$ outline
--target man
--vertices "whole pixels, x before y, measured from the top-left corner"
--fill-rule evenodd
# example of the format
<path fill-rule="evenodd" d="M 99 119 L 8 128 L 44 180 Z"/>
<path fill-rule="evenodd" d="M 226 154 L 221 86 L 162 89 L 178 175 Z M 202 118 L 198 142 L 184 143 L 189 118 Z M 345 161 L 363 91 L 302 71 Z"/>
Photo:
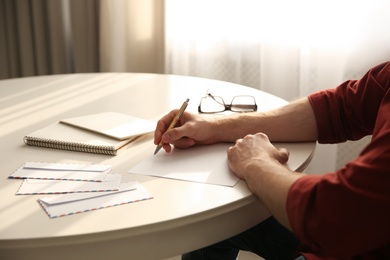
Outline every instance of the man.
<path fill-rule="evenodd" d="M 390 62 L 375 66 L 359 80 L 346 81 L 336 88 L 317 92 L 273 111 L 239 114 L 223 117 L 215 117 L 184 113 L 176 127 L 169 131 L 165 132 L 177 111 L 170 112 L 158 122 L 154 138 L 155 145 L 163 140 L 165 152 L 171 152 L 171 144 L 179 148 L 188 148 L 195 145 L 203 145 L 221 142 L 236 142 L 227 152 L 229 166 L 236 175 L 247 182 L 249 188 L 271 213 L 272 217 L 255 227 L 231 239 L 183 256 L 184 259 L 235 259 L 239 249 L 252 251 L 268 259 L 295 259 L 294 251 L 299 250 L 302 259 L 390 259 Z M 335 172 L 311 175 L 293 172 L 285 164 L 288 159 L 288 151 L 284 149 L 276 149 L 269 141 L 317 141 L 321 143 L 335 143 L 359 139 L 367 135 L 372 135 L 372 139 L 359 156 Z M 272 242 L 268 247 L 263 244 L 268 242 L 267 234 Z"/>

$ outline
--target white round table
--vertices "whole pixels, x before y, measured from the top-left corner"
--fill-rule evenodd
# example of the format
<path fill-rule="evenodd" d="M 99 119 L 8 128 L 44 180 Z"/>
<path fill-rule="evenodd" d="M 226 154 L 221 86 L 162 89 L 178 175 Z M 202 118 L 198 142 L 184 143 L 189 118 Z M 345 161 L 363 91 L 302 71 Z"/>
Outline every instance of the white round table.
<path fill-rule="evenodd" d="M 161 259 L 177 255 L 222 240 L 245 230 L 267 218 L 269 213 L 248 190 L 245 182 L 241 181 L 232 188 L 228 187 L 137 175 L 126 173 L 130 168 L 154 151 L 153 134 L 144 135 L 117 156 L 101 155 L 27 146 L 22 142 L 25 135 L 65 118 L 108 111 L 120 112 L 155 121 L 172 109 L 178 108 L 186 98 L 191 98 L 187 111 L 196 112 L 200 100 L 208 91 L 214 95 L 223 96 L 227 102 L 235 95 L 254 95 L 260 110 L 267 110 L 286 104 L 284 100 L 258 90 L 231 83 L 192 77 L 151 74 L 111 73 L 92 73 L 30 77 L 0 81 L 0 121 L 1 126 L 0 141 L 1 166 L 0 195 L 0 259 L 7 259 L 152 259 Z M 27 161 L 98 163 L 114 165 L 113 172 L 122 174 L 124 181 L 139 181 L 153 195 L 154 199 L 58 218 L 50 219 L 36 200 L 44 195 L 14 195 L 22 181 L 9 179 L 9 175 Z M 310 161 L 316 144 L 311 143 L 280 143 L 275 146 L 288 148 L 291 154 L 288 164 L 292 170 L 302 171 Z"/>

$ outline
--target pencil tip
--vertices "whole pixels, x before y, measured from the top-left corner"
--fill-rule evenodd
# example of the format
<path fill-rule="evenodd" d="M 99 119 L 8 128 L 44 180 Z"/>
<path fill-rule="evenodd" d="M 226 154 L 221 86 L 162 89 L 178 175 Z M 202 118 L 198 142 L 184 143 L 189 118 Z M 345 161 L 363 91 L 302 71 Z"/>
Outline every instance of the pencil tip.
<path fill-rule="evenodd" d="M 154 153 L 154 155 L 156 155 L 162 147 L 163 146 L 158 145 L 155 150 Z"/>

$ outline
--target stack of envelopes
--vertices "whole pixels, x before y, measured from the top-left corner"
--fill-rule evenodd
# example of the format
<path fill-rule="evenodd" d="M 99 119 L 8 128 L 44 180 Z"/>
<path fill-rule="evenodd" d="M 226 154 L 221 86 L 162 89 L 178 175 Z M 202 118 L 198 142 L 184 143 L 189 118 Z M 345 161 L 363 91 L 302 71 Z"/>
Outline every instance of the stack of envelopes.
<path fill-rule="evenodd" d="M 114 206 L 149 199 L 153 197 L 142 185 L 137 182 L 121 183 L 121 174 L 111 173 L 112 165 L 82 164 L 62 163 L 27 162 L 9 176 L 9 178 L 18 179 L 24 179 L 16 194 L 21 195 L 52 194 L 58 194 L 54 196 L 40 198 L 38 201 L 51 218 L 59 217 Z"/>

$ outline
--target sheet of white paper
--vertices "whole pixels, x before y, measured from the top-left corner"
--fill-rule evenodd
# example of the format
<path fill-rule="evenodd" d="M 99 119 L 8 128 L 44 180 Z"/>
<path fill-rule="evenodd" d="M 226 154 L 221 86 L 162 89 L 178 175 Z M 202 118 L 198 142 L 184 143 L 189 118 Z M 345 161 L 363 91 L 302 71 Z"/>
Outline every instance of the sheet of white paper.
<path fill-rule="evenodd" d="M 48 214 L 50 218 L 54 218 L 86 212 L 94 210 L 136 202 L 154 198 L 142 185 L 137 182 L 132 182 L 130 183 L 122 183 L 119 191 L 96 193 L 77 193 L 67 194 L 43 198 L 39 199 L 39 202 Z"/>
<path fill-rule="evenodd" d="M 37 168 L 39 163 L 35 163 L 34 168 L 25 168 L 23 165 L 10 175 L 9 178 L 26 179 L 26 178 L 31 179 L 61 180 L 84 181 L 102 181 L 111 170 L 112 166 L 103 165 L 97 172 L 98 167 L 94 167 L 91 171 L 84 170 L 80 170 L 80 165 L 76 164 L 74 168 L 70 167 L 71 164 L 66 164 L 68 167 L 61 167 L 65 164 L 59 164 L 52 163 L 51 169 L 46 163 L 42 168 Z M 91 165 L 85 164 L 86 169 Z"/>
<path fill-rule="evenodd" d="M 170 153 L 166 153 L 162 151 L 155 155 L 151 155 L 143 160 L 130 170 L 129 173 L 176 179 L 181 180 L 227 186 L 233 186 L 238 182 L 239 178 L 229 169 L 227 159 L 227 149 L 232 145 L 220 143 L 213 145 L 199 146 L 188 149 L 175 149 Z"/>
<path fill-rule="evenodd" d="M 114 191 L 119 190 L 121 179 L 121 174 L 108 174 L 105 179 L 101 182 L 68 181 L 62 180 L 51 180 L 29 179 L 25 179 L 16 193 L 18 195 L 50 194 L 69 193 L 90 192 Z"/>

